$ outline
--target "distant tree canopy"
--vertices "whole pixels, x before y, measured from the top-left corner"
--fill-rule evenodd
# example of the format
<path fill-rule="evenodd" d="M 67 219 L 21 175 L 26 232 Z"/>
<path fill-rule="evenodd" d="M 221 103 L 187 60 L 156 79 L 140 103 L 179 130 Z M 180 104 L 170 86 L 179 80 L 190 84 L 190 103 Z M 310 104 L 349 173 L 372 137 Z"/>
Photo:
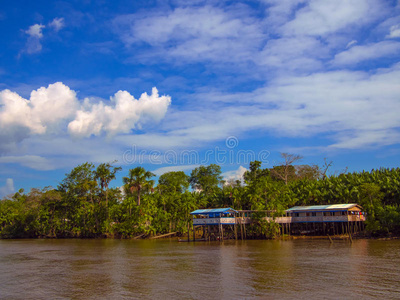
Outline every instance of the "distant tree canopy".
<path fill-rule="evenodd" d="M 182 234 L 187 231 L 190 211 L 200 208 L 232 207 L 238 210 L 274 210 L 278 216 L 293 205 L 317 205 L 343 203 L 359 203 L 368 214 L 366 223 L 368 231 L 372 234 L 383 235 L 400 234 L 400 168 L 374 170 L 367 172 L 343 173 L 339 175 L 327 175 L 327 171 L 333 162 L 327 162 L 321 167 L 315 165 L 295 164 L 301 160 L 300 156 L 289 154 L 282 154 L 283 161 L 279 165 L 264 169 L 260 161 L 251 162 L 241 181 L 223 182 L 220 166 L 213 164 L 194 168 L 189 176 L 183 172 L 169 172 L 160 176 L 155 187 L 154 174 L 140 166 L 128 170 L 121 183 L 116 183 L 116 173 L 123 171 L 111 163 L 106 163 L 96 166 L 91 163 L 84 163 L 72 169 L 56 188 L 33 189 L 27 193 L 22 190 L 0 201 L 0 237 L 5 238 L 50 237 L 109 237 L 128 238 L 144 234 L 152 235 L 176 231 Z M 260 219 L 256 229 L 259 233 L 272 235 L 276 234 L 276 228 Z"/>
<path fill-rule="evenodd" d="M 159 177 L 158 185 L 160 188 L 160 192 L 173 192 L 182 193 L 186 191 L 189 187 L 189 179 L 191 178 L 182 171 L 177 171 L 179 172 L 171 172 L 165 173 Z"/>
<path fill-rule="evenodd" d="M 192 188 L 196 190 L 202 190 L 205 194 L 209 194 L 217 189 L 220 184 L 222 180 L 221 171 L 221 166 L 214 164 L 207 166 L 201 166 L 194 169 L 191 173 L 189 180 Z"/>

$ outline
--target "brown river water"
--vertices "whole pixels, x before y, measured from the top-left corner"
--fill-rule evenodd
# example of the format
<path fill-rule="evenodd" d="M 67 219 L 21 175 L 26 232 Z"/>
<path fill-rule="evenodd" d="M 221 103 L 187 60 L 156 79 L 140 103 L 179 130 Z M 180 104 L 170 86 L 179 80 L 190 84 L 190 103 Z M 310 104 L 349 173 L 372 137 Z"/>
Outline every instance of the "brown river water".
<path fill-rule="evenodd" d="M 352 244 L 347 241 L 334 241 L 333 245 L 326 240 L 290 240 L 240 241 L 180 243 L 175 240 L 77 240 L 0 240 L 0 299 L 220 299 L 400 299 L 400 240 L 381 241 L 377 240 L 355 240 Z"/>

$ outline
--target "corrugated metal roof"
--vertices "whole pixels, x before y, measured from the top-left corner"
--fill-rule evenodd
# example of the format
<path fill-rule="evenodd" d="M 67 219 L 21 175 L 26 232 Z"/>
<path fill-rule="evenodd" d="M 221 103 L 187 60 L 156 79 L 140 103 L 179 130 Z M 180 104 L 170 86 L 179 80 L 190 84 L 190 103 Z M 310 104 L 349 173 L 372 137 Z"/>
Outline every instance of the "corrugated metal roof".
<path fill-rule="evenodd" d="M 352 203 L 350 204 L 341 204 L 325 205 L 305 206 L 296 206 L 289 209 L 286 211 L 297 211 L 316 210 L 333 210 L 337 209 L 342 210 L 353 208 L 353 207 L 358 206 L 358 204 Z"/>
<path fill-rule="evenodd" d="M 202 209 L 196 210 L 190 213 L 190 214 L 195 215 L 203 214 L 206 215 L 220 213 L 226 214 L 229 213 L 237 213 L 237 211 L 231 208 L 218 208 L 214 209 Z"/>

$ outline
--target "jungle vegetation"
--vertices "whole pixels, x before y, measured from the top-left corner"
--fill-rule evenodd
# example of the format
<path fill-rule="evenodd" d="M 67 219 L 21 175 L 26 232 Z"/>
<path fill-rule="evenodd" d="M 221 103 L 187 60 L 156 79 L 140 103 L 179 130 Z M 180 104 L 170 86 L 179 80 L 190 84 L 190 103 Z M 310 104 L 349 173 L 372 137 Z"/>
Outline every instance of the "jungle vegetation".
<path fill-rule="evenodd" d="M 252 161 L 242 180 L 225 182 L 222 177 L 220 166 L 214 164 L 196 167 L 189 176 L 183 172 L 169 172 L 161 175 L 156 183 L 154 174 L 140 166 L 128 170 L 121 183 L 115 182 L 116 174 L 124 171 L 110 163 L 104 163 L 97 166 L 86 162 L 72 169 L 55 188 L 49 187 L 38 189 L 34 188 L 27 192 L 22 189 L 0 201 L 0 238 L 94 238 L 101 237 L 130 238 L 141 235 L 151 236 L 171 232 L 186 233 L 191 211 L 200 208 L 231 207 L 238 210 L 275 210 L 277 215 L 282 214 L 285 209 L 297 205 L 316 205 L 346 203 L 359 203 L 367 213 L 366 229 L 369 235 L 381 236 L 400 235 L 400 168 L 387 169 L 383 168 L 377 170 L 326 175 L 331 163 L 325 162 L 325 166 L 294 164 L 300 162 L 301 156 L 283 153 L 283 163 L 271 168 L 263 168 L 260 161 Z M 250 229 L 256 234 L 268 237 L 275 237 L 278 233 L 276 224 L 264 222 L 261 217 Z M 121 188 L 111 187 L 121 185 Z"/>

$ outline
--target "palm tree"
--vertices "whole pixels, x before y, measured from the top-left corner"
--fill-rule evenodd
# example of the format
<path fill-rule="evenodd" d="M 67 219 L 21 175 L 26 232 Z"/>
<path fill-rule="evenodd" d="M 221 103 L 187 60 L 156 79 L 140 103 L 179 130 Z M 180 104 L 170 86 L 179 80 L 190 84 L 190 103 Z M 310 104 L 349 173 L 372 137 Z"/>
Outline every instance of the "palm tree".
<path fill-rule="evenodd" d="M 151 171 L 146 171 L 144 168 L 139 166 L 139 167 L 134 168 L 129 170 L 129 177 L 123 177 L 123 181 L 125 188 L 126 191 L 132 193 L 132 195 L 135 191 L 137 195 L 137 205 L 140 206 L 140 200 L 141 194 L 144 190 L 145 191 L 151 190 L 154 184 L 154 180 L 150 180 L 150 178 L 155 176 L 156 175 L 150 172 Z"/>
<path fill-rule="evenodd" d="M 102 194 L 105 194 L 107 219 L 109 218 L 108 203 L 108 188 L 109 184 L 112 180 L 116 178 L 115 174 L 123 168 L 119 167 L 116 167 L 112 168 L 112 163 L 101 163 L 97 168 L 95 172 L 95 179 L 98 180 L 102 191 Z"/>

